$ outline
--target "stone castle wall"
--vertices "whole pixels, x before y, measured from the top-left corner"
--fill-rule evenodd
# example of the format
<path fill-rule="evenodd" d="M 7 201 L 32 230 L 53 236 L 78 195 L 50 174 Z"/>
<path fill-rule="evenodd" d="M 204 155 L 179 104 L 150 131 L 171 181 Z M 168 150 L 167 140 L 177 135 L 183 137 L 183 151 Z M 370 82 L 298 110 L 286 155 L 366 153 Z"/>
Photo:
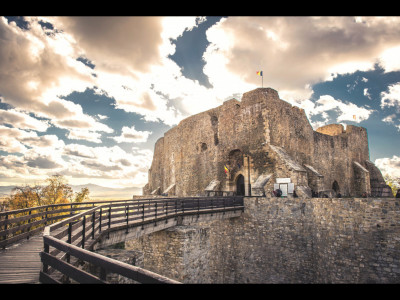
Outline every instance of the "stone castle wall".
<path fill-rule="evenodd" d="M 245 211 L 241 217 L 198 224 L 194 223 L 189 226 L 181 226 L 148 235 L 126 243 L 126 249 L 142 252 L 144 258 L 142 267 L 185 283 L 398 283 L 400 279 L 400 209 L 399 200 L 392 198 L 314 198 L 310 199 L 288 198 L 245 197 Z"/>
<path fill-rule="evenodd" d="M 362 169 L 367 167 L 365 161 L 369 160 L 368 136 L 365 128 L 348 125 L 345 131 L 342 125 L 326 126 L 318 131 L 313 130 L 303 110 L 280 99 L 276 91 L 269 88 L 260 88 L 243 94 L 241 102 L 233 99 L 216 108 L 198 114 L 181 121 L 179 125 L 166 132 L 163 138 L 159 139 L 155 146 L 153 162 L 149 171 L 149 181 L 143 190 L 144 194 L 160 194 L 167 190 L 171 185 L 175 184 L 174 196 L 190 196 L 204 194 L 204 189 L 214 180 L 220 181 L 220 191 L 236 191 L 235 181 L 240 173 L 245 177 L 246 195 L 251 195 L 247 185 L 253 185 L 261 175 L 273 174 L 264 190 L 272 189 L 275 178 L 279 177 L 277 169 L 283 170 L 280 161 L 271 151 L 270 146 L 277 146 L 284 150 L 287 156 L 300 166 L 311 165 L 322 177 L 321 189 L 331 190 L 335 180 L 342 195 L 361 195 L 361 188 L 354 186 L 367 179 Z M 290 177 L 302 176 L 303 173 L 293 173 L 290 165 L 284 173 L 290 173 Z M 239 164 L 232 157 L 234 153 L 239 153 L 244 164 Z M 361 172 L 358 176 L 354 171 L 354 161 L 361 166 Z M 307 185 L 311 180 L 306 175 L 304 180 L 295 178 L 293 182 L 302 181 Z M 225 175 L 224 166 L 228 167 L 229 173 Z"/>

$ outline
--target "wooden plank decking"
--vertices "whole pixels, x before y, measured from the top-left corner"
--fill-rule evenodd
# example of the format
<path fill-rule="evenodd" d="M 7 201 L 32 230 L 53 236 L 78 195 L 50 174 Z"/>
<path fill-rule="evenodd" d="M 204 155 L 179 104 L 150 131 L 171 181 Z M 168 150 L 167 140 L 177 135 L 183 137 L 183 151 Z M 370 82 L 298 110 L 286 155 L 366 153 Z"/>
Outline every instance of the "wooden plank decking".
<path fill-rule="evenodd" d="M 39 254 L 43 247 L 43 238 L 42 233 L 31 237 L 29 238 L 31 239 L 22 241 L 17 244 L 0 251 L 0 284 L 21 284 L 25 283 L 30 284 L 35 284 L 39 283 L 39 275 L 41 268 L 41 262 Z"/>

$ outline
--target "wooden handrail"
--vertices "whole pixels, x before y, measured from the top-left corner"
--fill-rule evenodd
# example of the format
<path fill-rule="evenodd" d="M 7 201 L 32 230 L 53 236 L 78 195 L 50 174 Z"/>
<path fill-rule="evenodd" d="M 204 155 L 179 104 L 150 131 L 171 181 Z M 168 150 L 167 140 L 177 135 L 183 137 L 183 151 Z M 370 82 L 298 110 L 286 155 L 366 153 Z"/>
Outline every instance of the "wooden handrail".
<path fill-rule="evenodd" d="M 147 270 L 118 261 L 64 242 L 48 235 L 44 235 L 44 244 L 57 248 L 81 260 L 95 265 L 106 271 L 119 274 L 123 276 L 141 283 L 164 283 L 175 284 L 179 282 L 168 278 Z M 41 252 L 41 258 L 47 269 L 49 265 L 63 270 L 64 274 L 78 282 L 83 283 L 106 283 L 105 278 L 99 278 L 95 276 L 70 265 L 62 260 L 52 256 L 47 252 Z M 56 279 L 48 280 L 52 278 L 42 271 L 41 270 L 40 277 L 42 282 L 52 283 L 61 282 Z M 101 277 L 104 277 L 105 272 L 103 272 Z"/>
<path fill-rule="evenodd" d="M 56 204 L 8 211 L 0 212 L 0 248 L 4 248 L 25 238 L 28 238 L 43 229 L 45 225 L 50 224 L 75 214 L 81 211 L 90 209 L 96 205 L 102 205 L 106 203 L 113 203 L 115 204 L 122 201 L 136 201 L 134 200 L 117 200 L 106 202 L 102 201 L 92 202 L 74 203 Z"/>
<path fill-rule="evenodd" d="M 79 283 L 105 283 L 105 273 L 115 273 L 142 283 L 177 283 L 177 282 L 149 271 L 113 260 L 87 250 L 92 250 L 98 240 L 115 230 L 126 230 L 130 227 L 139 226 L 149 223 L 154 223 L 185 215 L 243 210 L 243 197 L 215 197 L 211 203 L 210 198 L 190 197 L 192 198 L 166 198 L 126 201 L 122 203 L 113 203 L 97 206 L 51 225 L 45 227 L 43 234 L 44 244 L 44 249 L 41 253 L 43 268 L 40 274 L 40 281 L 44 283 L 63 283 L 62 279 L 53 275 L 60 272 L 67 280 L 71 279 Z M 101 269 L 100 275 L 90 274 L 73 264 L 78 261 L 84 261 L 95 265 Z M 50 247 L 54 248 L 50 252 Z"/>

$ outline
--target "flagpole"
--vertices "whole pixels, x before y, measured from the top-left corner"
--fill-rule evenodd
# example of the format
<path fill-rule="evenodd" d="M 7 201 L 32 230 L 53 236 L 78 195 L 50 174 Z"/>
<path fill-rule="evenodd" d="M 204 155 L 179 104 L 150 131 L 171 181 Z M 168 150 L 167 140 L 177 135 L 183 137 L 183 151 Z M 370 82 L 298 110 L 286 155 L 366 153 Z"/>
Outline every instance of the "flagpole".
<path fill-rule="evenodd" d="M 257 71 L 257 75 L 261 76 L 262 78 L 262 89 L 263 87 L 263 71 Z"/>

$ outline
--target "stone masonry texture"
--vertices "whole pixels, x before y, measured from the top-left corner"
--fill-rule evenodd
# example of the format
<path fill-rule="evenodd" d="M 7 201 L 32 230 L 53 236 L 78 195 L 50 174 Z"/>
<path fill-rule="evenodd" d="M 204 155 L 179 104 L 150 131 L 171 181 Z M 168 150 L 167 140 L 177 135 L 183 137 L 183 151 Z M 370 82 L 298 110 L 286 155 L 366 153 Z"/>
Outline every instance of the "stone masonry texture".
<path fill-rule="evenodd" d="M 241 101 L 234 99 L 226 101 L 220 106 L 184 119 L 156 142 L 147 184 L 143 188 L 143 195 L 194 196 L 212 196 L 216 194 L 244 194 L 244 211 L 241 216 L 228 219 L 196 222 L 159 231 L 125 242 L 126 249 L 139 254 L 141 267 L 185 283 L 400 283 L 400 204 L 398 199 L 392 198 L 391 190 L 386 184 L 379 169 L 369 159 L 368 135 L 366 128 L 350 125 L 332 124 L 313 130 L 304 111 L 279 98 L 278 92 L 270 88 L 259 88 L 243 94 Z M 298 197 L 288 192 L 288 197 L 271 197 L 271 192 L 282 179 L 290 181 Z"/>
<path fill-rule="evenodd" d="M 367 129 L 349 124 L 345 129 L 341 124 L 328 125 L 314 131 L 311 126 L 303 109 L 298 108 L 279 98 L 278 92 L 270 88 L 259 88 L 243 94 L 241 101 L 234 99 L 226 101 L 220 106 L 184 119 L 179 124 L 168 131 L 155 144 L 153 161 L 148 173 L 148 182 L 143 189 L 143 195 L 159 195 L 168 192 L 168 196 L 193 196 L 205 194 L 205 189 L 212 182 L 218 183 L 215 191 L 239 193 L 239 181 L 244 179 L 245 196 L 269 194 L 272 190 L 277 178 L 290 178 L 298 195 L 305 191 L 305 196 L 311 196 L 311 190 L 322 195 L 326 193 L 334 198 L 339 192 L 342 196 L 359 197 L 364 193 L 371 196 L 383 197 L 388 196 L 389 187 L 385 183 L 379 170 L 369 159 L 369 151 Z M 270 178 L 262 187 L 253 188 L 263 178 Z M 225 165 L 229 171 L 225 173 Z"/>
<path fill-rule="evenodd" d="M 126 242 L 126 249 L 143 254 L 142 267 L 184 283 L 400 283 L 400 207 L 399 200 L 392 198 L 312 198 L 308 199 L 290 198 L 245 197 L 245 210 L 240 217 L 209 222 L 195 223 L 185 226 L 178 226 Z"/>

